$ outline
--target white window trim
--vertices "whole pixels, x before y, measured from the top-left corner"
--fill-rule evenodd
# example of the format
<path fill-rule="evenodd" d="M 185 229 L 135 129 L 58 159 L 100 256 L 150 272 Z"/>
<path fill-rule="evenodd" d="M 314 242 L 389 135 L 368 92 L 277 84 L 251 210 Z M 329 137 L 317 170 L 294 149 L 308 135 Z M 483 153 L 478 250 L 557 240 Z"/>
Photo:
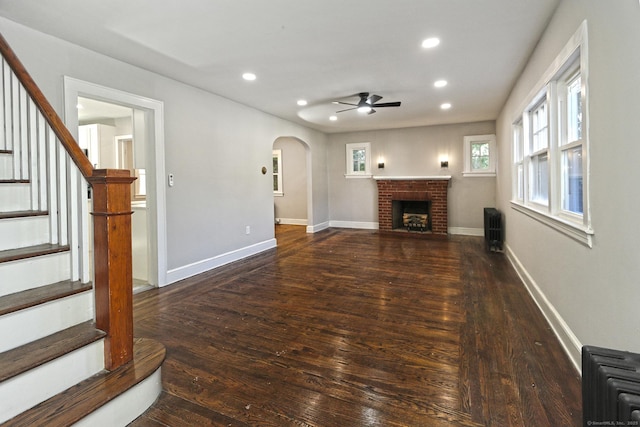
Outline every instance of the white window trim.
<path fill-rule="evenodd" d="M 363 142 L 361 143 L 352 143 L 346 144 L 346 169 L 345 178 L 372 178 L 371 167 L 371 144 L 368 142 Z M 353 171 L 352 167 L 353 151 L 365 149 L 365 171 Z"/>
<path fill-rule="evenodd" d="M 583 180 L 583 212 L 582 216 L 571 214 L 563 211 L 559 205 L 558 192 L 554 190 L 550 198 L 551 207 L 539 205 L 527 201 L 528 184 L 525 184 L 525 201 L 517 200 L 517 192 L 512 192 L 511 205 L 513 209 L 526 215 L 550 227 L 591 248 L 593 244 L 594 231 L 591 225 L 591 216 L 589 199 L 590 189 L 589 121 L 588 84 L 589 79 L 587 33 L 587 22 L 583 21 L 581 25 L 561 51 L 536 85 L 525 99 L 525 104 L 517 111 L 524 111 L 522 119 L 527 120 L 527 114 L 530 108 L 540 96 L 549 87 L 552 80 L 560 75 L 563 68 L 571 62 L 571 58 L 578 50 L 580 54 L 580 71 L 583 88 L 583 97 L 588 100 L 582 104 L 583 120 L 583 141 L 584 153 Z M 559 186 L 559 177 L 550 177 L 550 180 L 556 181 L 553 185 Z M 555 106 L 551 106 L 550 115 L 555 114 Z M 563 147 L 558 147 L 557 152 L 552 154 L 558 155 Z M 550 95 L 550 99 L 557 99 L 555 93 Z M 512 123 L 517 123 L 522 117 L 517 117 Z M 527 176 L 525 164 L 525 181 Z M 548 144 L 555 144 L 551 140 Z M 557 172 L 552 170 L 552 174 Z"/>
<path fill-rule="evenodd" d="M 464 161 L 464 169 L 462 173 L 464 177 L 496 177 L 496 166 L 497 162 L 496 138 L 494 134 L 489 134 L 487 135 L 479 135 L 465 136 L 463 145 Z M 474 170 L 471 166 L 471 144 L 475 142 L 484 142 L 489 141 L 489 170 Z"/>
<path fill-rule="evenodd" d="M 273 191 L 274 196 L 280 197 L 284 196 L 283 190 L 282 161 L 282 149 L 273 149 L 273 157 L 277 157 L 278 167 L 278 191 Z M 275 172 L 272 173 L 275 175 Z"/>

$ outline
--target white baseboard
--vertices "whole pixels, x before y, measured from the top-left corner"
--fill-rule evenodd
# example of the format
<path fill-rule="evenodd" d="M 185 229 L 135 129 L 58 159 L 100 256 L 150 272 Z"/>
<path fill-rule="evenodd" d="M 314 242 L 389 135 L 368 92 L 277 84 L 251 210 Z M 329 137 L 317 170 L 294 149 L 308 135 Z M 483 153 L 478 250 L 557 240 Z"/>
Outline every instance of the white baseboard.
<path fill-rule="evenodd" d="M 458 235 L 479 236 L 484 236 L 484 229 L 482 228 L 455 227 L 449 227 L 448 229 L 448 233 L 454 235 Z"/>
<path fill-rule="evenodd" d="M 349 221 L 330 221 L 330 227 L 341 228 L 367 229 L 377 230 L 379 227 L 379 222 L 371 222 Z"/>
<path fill-rule="evenodd" d="M 330 227 L 329 221 L 314 225 L 308 225 L 306 231 L 308 233 L 313 233 L 321 231 L 326 229 Z"/>
<path fill-rule="evenodd" d="M 291 225 L 302 225 L 306 226 L 308 222 L 307 219 L 301 219 L 281 218 L 276 218 L 276 224 Z"/>
<path fill-rule="evenodd" d="M 520 277 L 526 288 L 548 322 L 577 371 L 581 373 L 581 355 L 582 345 L 571 329 L 545 295 L 508 245 L 505 246 L 507 257 Z"/>
<path fill-rule="evenodd" d="M 245 258 L 276 247 L 276 239 L 274 238 L 262 242 L 229 252 L 207 259 L 174 269 L 167 271 L 167 285 L 196 275 Z"/>

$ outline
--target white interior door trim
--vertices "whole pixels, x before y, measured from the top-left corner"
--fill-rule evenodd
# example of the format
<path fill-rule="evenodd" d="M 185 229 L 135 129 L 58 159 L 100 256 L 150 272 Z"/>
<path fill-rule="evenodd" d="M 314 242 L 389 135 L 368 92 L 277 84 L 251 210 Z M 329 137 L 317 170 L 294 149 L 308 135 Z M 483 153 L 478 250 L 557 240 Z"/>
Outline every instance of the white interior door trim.
<path fill-rule="evenodd" d="M 153 117 L 153 135 L 148 139 L 152 142 L 147 147 L 147 161 L 153 162 L 155 171 L 153 179 L 148 176 L 147 189 L 148 196 L 147 207 L 150 211 L 149 222 L 148 226 L 151 239 L 151 256 L 149 262 L 155 264 L 152 269 L 153 277 L 149 277 L 150 284 L 162 287 L 167 284 L 166 192 L 164 184 L 165 180 L 164 117 L 164 102 L 69 77 L 64 75 L 64 93 L 65 123 L 77 141 L 78 135 L 78 124 L 77 101 L 78 96 L 86 97 L 148 111 Z"/>

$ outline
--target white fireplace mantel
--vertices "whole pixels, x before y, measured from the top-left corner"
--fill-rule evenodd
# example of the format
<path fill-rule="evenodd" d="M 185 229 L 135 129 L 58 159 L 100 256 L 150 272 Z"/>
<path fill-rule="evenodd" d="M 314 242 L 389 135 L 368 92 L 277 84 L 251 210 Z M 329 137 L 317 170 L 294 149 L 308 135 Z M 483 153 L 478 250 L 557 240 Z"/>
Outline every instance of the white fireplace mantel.
<path fill-rule="evenodd" d="M 375 180 L 450 180 L 452 176 L 448 175 L 439 175 L 437 176 L 373 176 L 372 178 Z"/>

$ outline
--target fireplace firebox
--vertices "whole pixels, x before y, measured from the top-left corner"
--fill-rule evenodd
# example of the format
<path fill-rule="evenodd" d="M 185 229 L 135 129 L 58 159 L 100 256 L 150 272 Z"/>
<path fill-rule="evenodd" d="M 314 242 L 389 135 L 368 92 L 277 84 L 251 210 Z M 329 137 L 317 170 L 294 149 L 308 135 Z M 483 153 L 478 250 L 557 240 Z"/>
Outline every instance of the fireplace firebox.
<path fill-rule="evenodd" d="M 431 231 L 430 212 L 430 201 L 396 200 L 392 200 L 392 230 L 398 230 L 415 231 L 424 232 Z"/>

